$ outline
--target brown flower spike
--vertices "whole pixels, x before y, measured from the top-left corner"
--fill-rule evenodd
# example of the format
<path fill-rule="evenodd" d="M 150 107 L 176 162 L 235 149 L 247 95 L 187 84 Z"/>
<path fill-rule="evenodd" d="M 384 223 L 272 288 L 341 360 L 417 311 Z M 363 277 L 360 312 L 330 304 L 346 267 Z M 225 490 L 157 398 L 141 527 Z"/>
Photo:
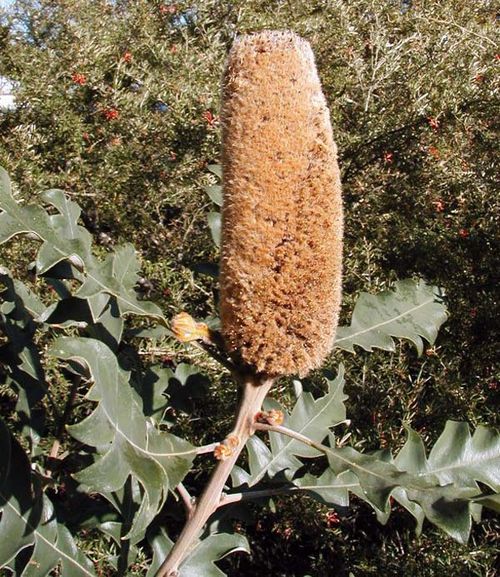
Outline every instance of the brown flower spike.
<path fill-rule="evenodd" d="M 321 364 L 333 345 L 341 295 L 342 230 L 343 226 L 340 177 L 329 114 L 316 69 L 312 51 L 307 41 L 288 31 L 265 32 L 240 37 L 231 48 L 224 78 L 221 118 L 223 133 L 223 151 L 222 156 L 224 192 L 221 269 L 221 305 L 222 333 L 226 347 L 232 356 L 260 373 L 276 376 L 294 374 L 304 375 Z"/>

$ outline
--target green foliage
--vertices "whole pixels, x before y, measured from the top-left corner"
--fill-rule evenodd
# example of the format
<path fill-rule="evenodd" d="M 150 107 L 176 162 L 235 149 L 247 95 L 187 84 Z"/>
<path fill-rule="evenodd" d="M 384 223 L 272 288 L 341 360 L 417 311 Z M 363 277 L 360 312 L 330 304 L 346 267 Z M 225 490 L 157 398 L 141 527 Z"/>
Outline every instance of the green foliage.
<path fill-rule="evenodd" d="M 165 504 L 169 491 L 173 491 L 190 471 L 197 450 L 189 443 L 161 429 L 166 409 L 180 402 L 197 370 L 181 364 L 174 371 L 156 368 L 148 380 L 121 367 L 120 349 L 125 320 L 131 313 L 165 323 L 165 319 L 156 305 L 137 299 L 138 261 L 131 245 L 118 248 L 99 260 L 92 254 L 90 237 L 77 222 L 81 210 L 76 203 L 68 201 L 60 191 L 51 191 L 41 197 L 58 211 L 52 215 L 40 205 L 22 205 L 14 200 L 7 175 L 3 171 L 0 195 L 0 220 L 7 224 L 4 242 L 17 235 L 30 235 L 42 245 L 36 252 L 35 273 L 41 278 L 56 273 L 57 301 L 47 305 L 26 286 L 3 269 L 2 321 L 7 339 L 8 382 L 19 396 L 17 410 L 24 413 L 24 432 L 32 441 L 35 424 L 31 410 L 49 392 L 41 358 L 62 360 L 71 389 L 58 432 L 73 410 L 74 396 L 83 387 L 87 413 L 65 429 L 87 451 L 87 463 L 72 476 L 82 492 L 98 492 L 119 513 L 116 521 L 97 522 L 96 527 L 114 540 L 120 551 L 112 563 L 122 574 L 137 556 L 139 545 Z M 426 459 L 422 441 L 413 430 L 395 459 L 388 453 L 364 454 L 351 447 L 336 447 L 331 429 L 346 421 L 343 367 L 334 380 L 327 378 L 328 391 L 318 398 L 303 390 L 290 414 L 276 401 L 268 400 L 265 409 L 284 412 L 284 431 L 269 432 L 269 446 L 255 434 L 247 443 L 249 472 L 233 467 L 233 486 L 253 487 L 266 478 L 279 482 L 282 476 L 298 488 L 319 496 L 324 503 L 347 506 L 348 490 L 369 503 L 383 522 L 387 521 L 392 496 L 416 517 L 419 531 L 425 517 L 463 543 L 469 537 L 472 513 L 478 518 L 480 507 L 473 502 L 483 497 L 478 481 L 498 493 L 500 482 L 500 436 L 482 427 L 471 438 L 466 424 L 450 423 Z M 61 562 L 61 570 L 88 574 L 89 562 L 78 552 L 68 527 L 57 521 L 51 499 L 43 489 L 43 462 L 33 455 L 39 473 L 34 481 L 26 453 L 3 426 L 2 486 L 3 513 L 0 528 L 15 536 L 2 556 L 4 564 L 20 575 L 42 575 Z M 339 334 L 367 349 L 393 347 L 390 335 L 409 339 L 421 350 L 421 334 L 432 343 L 447 314 L 436 288 L 410 280 L 397 283 L 395 291 L 360 297 L 351 326 Z M 181 567 L 181 575 L 225 574 L 212 563 L 235 550 L 247 549 L 244 536 L 218 534 L 207 537 L 195 547 Z M 330 467 L 318 478 L 310 473 L 294 479 L 305 462 L 325 453 Z M 149 571 L 151 576 L 172 544 L 162 532 L 151 539 L 155 556 Z M 42 350 L 37 340 L 39 331 L 46 340 Z M 29 561 L 19 553 L 31 546 Z M 11 455 L 25 464 L 12 467 Z M 332 447 L 320 444 L 329 435 Z M 58 336 L 59 331 L 70 331 L 71 336 Z M 28 573 L 18 566 L 29 563 Z M 14 472 L 20 483 L 14 489 Z"/>
<path fill-rule="evenodd" d="M 270 433 L 270 448 L 257 436 L 252 437 L 247 444 L 249 456 L 249 475 L 237 468 L 233 471 L 233 482 L 237 485 L 246 484 L 251 487 L 257 483 L 266 476 L 272 477 L 285 470 L 289 474 L 295 473 L 303 464 L 296 457 L 314 457 L 319 455 L 318 451 L 295 440 L 276 433 Z M 305 436 L 314 441 L 322 441 L 328 433 L 328 430 L 345 420 L 346 412 L 343 401 L 347 398 L 343 391 L 344 377 L 342 368 L 335 380 L 328 381 L 328 392 L 323 396 L 315 400 L 309 392 L 304 392 L 299 398 L 291 414 L 286 416 L 284 424 L 291 429 Z M 275 408 L 283 411 L 283 407 L 276 402 L 266 404 L 266 408 Z"/>
<path fill-rule="evenodd" d="M 405 277 L 424 278 L 429 286 L 443 287 L 451 315 L 435 344 L 418 359 L 407 345 L 396 341 L 396 354 L 358 350 L 356 356 L 337 350 L 328 367 L 334 371 L 341 360 L 346 368 L 352 446 L 360 450 L 402 446 L 403 424 L 407 422 L 430 448 L 439 436 L 447 418 L 469 421 L 475 430 L 483 423 L 498 424 L 498 372 L 494 345 L 499 341 L 495 274 L 499 267 L 497 250 L 499 196 L 494 194 L 498 112 L 496 111 L 498 54 L 494 2 L 400 2 L 399 0 L 261 2 L 236 0 L 229 5 L 215 0 L 169 3 L 16 0 L 11 16 L 0 9 L 0 74 L 14 81 L 17 109 L 0 113 L 0 160 L 16 181 L 14 196 L 22 206 L 45 203 L 38 192 L 47 188 L 69 190 L 69 198 L 84 207 L 80 221 L 99 244 L 93 255 L 114 254 L 116 246 L 133 240 L 142 267 L 137 302 L 144 303 L 144 295 L 162 307 L 165 317 L 187 309 L 200 318 L 216 315 L 216 250 L 210 240 L 207 213 L 217 211 L 217 188 L 208 196 L 203 191 L 203 185 L 216 185 L 207 165 L 219 162 L 218 129 L 219 79 L 228 46 L 236 34 L 262 28 L 291 28 L 312 41 L 339 149 L 346 213 L 343 325 L 347 325 L 360 290 L 375 296 Z M 102 272 L 109 290 L 90 298 L 76 296 L 80 262 L 65 261 L 34 281 L 25 266 L 37 257 L 29 243 L 15 239 L 1 253 L 0 412 L 33 461 L 42 469 L 72 385 L 54 369 L 55 359 L 44 354 L 54 335 L 67 334 L 100 340 L 116 354 L 122 368 L 131 372 L 129 382 L 141 397 L 143 412 L 165 432 L 170 428 L 196 445 L 220 439 L 221 430 L 229 427 L 234 390 L 212 361 L 165 338 L 166 330 L 143 317 L 139 328 L 131 315 L 125 320 L 118 311 L 110 264 Z M 282 499 L 273 513 L 265 508 L 255 524 L 245 527 L 251 541 L 252 559 L 225 560 L 222 565 L 230 575 L 275 574 L 278 568 L 291 577 L 329 577 L 335 564 L 341 577 L 467 577 L 494 575 L 498 523 L 490 516 L 473 530 L 473 537 L 466 548 L 441 536 L 430 527 L 418 541 L 411 530 L 412 520 L 398 513 L 380 528 L 370 508 L 354 498 L 339 525 L 329 529 L 323 522 L 326 512 L 318 503 Z M 115 576 L 116 570 L 107 568 L 107 558 L 111 548 L 122 573 L 128 563 L 130 575 L 144 575 L 149 550 L 141 542 L 129 547 L 140 554 L 118 555 L 141 500 L 141 484 L 130 482 L 133 500 L 124 492 L 113 505 L 112 543 L 96 531 L 79 540 L 99 560 L 99 572 Z M 53 471 L 55 491 L 46 491 L 58 510 L 58 519 L 80 537 L 80 522 L 60 518 L 64 492 L 74 495 L 66 475 L 89 465 L 87 448 L 65 436 L 63 446 L 74 457 L 56 462 L 62 472 Z M 196 388 L 196 376 L 189 382 L 189 395 L 172 375 L 182 363 L 196 363 L 211 377 L 204 385 L 204 401 L 184 402 Z M 77 388 L 76 407 L 70 420 L 74 424 L 96 409 L 96 402 L 84 400 L 86 381 Z M 205 478 L 196 467 L 185 482 L 195 494 Z M 169 499 L 163 513 L 176 531 L 175 503 Z M 319 375 L 302 383 L 306 390 L 318 391 L 325 383 Z M 102 501 L 97 495 L 71 508 L 85 510 Z M 313 460 L 314 479 L 323 472 L 318 459 Z M 63 266 L 75 279 L 57 279 Z M 50 203 L 46 211 L 51 217 L 61 213 Z M 484 502 L 495 504 L 495 495 L 484 496 Z M 279 387 L 285 404 L 289 388 Z M 174 408 L 171 400 L 187 393 Z"/>
<path fill-rule="evenodd" d="M 425 337 L 430 344 L 434 343 L 440 326 L 446 319 L 446 309 L 438 300 L 441 294 L 439 289 L 427 285 L 422 281 L 415 284 L 411 279 L 395 283 L 394 291 L 385 291 L 375 296 L 365 293 L 361 293 L 354 310 L 350 327 L 338 327 L 335 346 L 354 353 L 354 344 L 359 346 L 370 352 L 375 348 L 394 351 L 395 347 L 392 337 L 404 338 L 410 340 L 415 346 L 420 355 L 423 351 L 423 342 L 421 336 Z"/>
<path fill-rule="evenodd" d="M 181 566 L 179 573 L 179 577 L 198 577 L 200 574 L 208 577 L 224 577 L 225 575 L 214 563 L 229 554 L 239 551 L 249 553 L 248 542 L 244 536 L 236 534 L 225 534 L 221 533 L 212 535 L 197 544 L 186 563 Z M 173 543 L 162 530 L 160 533 L 152 537 L 150 541 L 154 555 L 153 560 L 146 577 L 154 577 L 161 563 L 166 557 L 172 547 Z"/>
<path fill-rule="evenodd" d="M 159 432 L 148 421 L 143 414 L 141 404 L 134 396 L 127 373 L 120 368 L 114 354 L 104 343 L 91 339 L 61 337 L 54 342 L 48 353 L 66 362 L 73 361 L 83 367 L 83 377 L 88 370 L 88 381 L 93 384 L 85 398 L 98 403 L 97 408 L 82 421 L 68 428 L 69 433 L 81 443 L 97 449 L 98 457 L 92 465 L 77 474 L 76 479 L 84 485 L 103 494 L 115 492 L 123 488 L 130 474 L 138 480 L 144 489 L 144 497 L 132 525 L 131 532 L 125 537 L 132 539 L 142 535 L 163 506 L 169 490 L 173 490 L 182 480 L 190 468 L 196 450 L 190 444 L 171 435 Z"/>
<path fill-rule="evenodd" d="M 0 534 L 4 536 L 0 546 L 0 566 L 9 568 L 16 574 L 25 577 L 41 577 L 46 575 L 54 568 L 60 565 L 60 576 L 65 577 L 88 577 L 95 576 L 92 563 L 78 549 L 73 538 L 66 527 L 58 522 L 53 505 L 44 492 L 42 483 L 45 479 L 39 474 L 31 471 L 30 463 L 22 447 L 11 435 L 1 420 L 0 423 L 0 445 L 2 456 L 0 475 L 0 510 L 2 514 L 0 522 Z"/>

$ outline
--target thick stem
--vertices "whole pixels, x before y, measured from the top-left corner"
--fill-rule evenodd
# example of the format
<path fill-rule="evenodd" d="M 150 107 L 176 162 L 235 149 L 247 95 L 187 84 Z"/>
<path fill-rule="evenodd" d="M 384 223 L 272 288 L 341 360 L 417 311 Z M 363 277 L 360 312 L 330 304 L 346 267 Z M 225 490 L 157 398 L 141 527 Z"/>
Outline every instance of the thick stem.
<path fill-rule="evenodd" d="M 219 506 L 223 490 L 231 471 L 248 439 L 254 432 L 254 419 L 275 379 L 267 377 L 262 379 L 255 377 L 249 377 L 242 383 L 242 394 L 234 428 L 226 438 L 238 439 L 238 445 L 233 447 L 232 452 L 226 459 L 220 461 L 216 467 L 203 493 L 197 502 L 191 517 L 187 521 L 177 541 L 164 562 L 156 574 L 156 577 L 175 577 L 178 573 L 178 568 L 192 548 L 208 519 Z"/>

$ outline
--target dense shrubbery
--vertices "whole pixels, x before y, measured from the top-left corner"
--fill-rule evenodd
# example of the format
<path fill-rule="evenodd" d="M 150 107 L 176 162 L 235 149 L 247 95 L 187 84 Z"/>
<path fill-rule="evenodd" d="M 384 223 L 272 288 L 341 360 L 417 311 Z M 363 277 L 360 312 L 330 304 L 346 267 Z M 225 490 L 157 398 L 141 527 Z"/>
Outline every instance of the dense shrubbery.
<path fill-rule="evenodd" d="M 0 35 L 0 74 L 18 82 L 16 110 L 0 114 L 0 161 L 18 186 L 17 199 L 36 200 L 39 190 L 62 187 L 84 208 L 83 223 L 101 243 L 100 252 L 132 238 L 142 256 L 141 290 L 170 314 L 185 309 L 200 317 L 214 316 L 216 281 L 195 271 L 218 257 L 205 222 L 213 206 L 202 187 L 215 181 L 206 168 L 219 159 L 218 109 L 219 81 L 227 49 L 236 33 L 265 28 L 291 28 L 311 40 L 331 110 L 343 175 L 346 222 L 345 277 L 345 322 L 359 290 L 378 291 L 397 279 L 416 274 L 445 289 L 452 314 L 437 344 L 419 358 L 406 345 L 398 344 L 398 355 L 346 356 L 352 441 L 364 450 L 403 444 L 403 423 L 410 424 L 429 442 L 435 440 L 448 417 L 495 425 L 499 375 L 494 372 L 494 343 L 498 341 L 498 327 L 494 322 L 499 302 L 493 286 L 499 258 L 495 242 L 500 205 L 493 189 L 499 58 L 493 37 L 496 15 L 490 2 L 447 1 L 438 3 L 357 0 L 350 2 L 189 2 L 17 1 L 12 16 L 2 16 Z M 395 515 L 383 531 L 362 502 L 338 521 L 323 506 L 309 502 L 299 517 L 295 504 L 280 498 L 275 510 L 258 515 L 249 534 L 253 543 L 253 558 L 227 561 L 238 576 L 264 569 L 272 575 L 329 575 L 333 559 L 342 559 L 346 574 L 433 575 L 493 575 L 495 521 L 488 517 L 476 528 L 469 546 L 459 546 L 432 532 L 418 541 L 405 514 Z M 210 360 L 164 339 L 140 350 L 140 358 L 178 366 L 183 360 L 201 363 L 213 380 L 204 403 L 213 411 L 210 423 L 199 423 L 196 402 L 190 415 L 179 407 L 175 429 L 200 444 L 220 433 L 228 412 L 229 383 L 219 379 Z M 2 262 L 29 282 L 26 266 L 34 255 L 20 241 L 2 252 Z M 3 416 L 12 415 L 12 399 L 2 388 Z M 322 381 L 312 377 L 306 385 L 317 393 Z M 97 535 L 94 549 L 104 555 L 106 547 Z M 196 490 L 205 473 L 190 480 Z M 341 353 L 334 354 L 330 368 L 336 367 Z M 311 537 L 298 553 L 299 539 Z"/>

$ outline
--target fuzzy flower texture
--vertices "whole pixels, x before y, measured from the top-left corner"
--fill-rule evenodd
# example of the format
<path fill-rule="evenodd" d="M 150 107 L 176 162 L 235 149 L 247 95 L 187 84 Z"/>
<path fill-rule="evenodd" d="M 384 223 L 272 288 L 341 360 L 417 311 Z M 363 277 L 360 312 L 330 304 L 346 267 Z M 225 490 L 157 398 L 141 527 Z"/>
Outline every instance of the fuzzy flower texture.
<path fill-rule="evenodd" d="M 320 366 L 332 348 L 337 324 L 341 292 L 342 231 L 343 225 L 340 176 L 327 106 L 316 70 L 313 53 L 307 41 L 288 31 L 264 32 L 240 37 L 231 48 L 223 81 L 223 100 L 221 114 L 223 137 L 222 163 L 224 200 L 222 217 L 221 302 L 222 337 L 231 356 L 257 372 L 273 376 L 297 374 L 301 376 Z"/>

